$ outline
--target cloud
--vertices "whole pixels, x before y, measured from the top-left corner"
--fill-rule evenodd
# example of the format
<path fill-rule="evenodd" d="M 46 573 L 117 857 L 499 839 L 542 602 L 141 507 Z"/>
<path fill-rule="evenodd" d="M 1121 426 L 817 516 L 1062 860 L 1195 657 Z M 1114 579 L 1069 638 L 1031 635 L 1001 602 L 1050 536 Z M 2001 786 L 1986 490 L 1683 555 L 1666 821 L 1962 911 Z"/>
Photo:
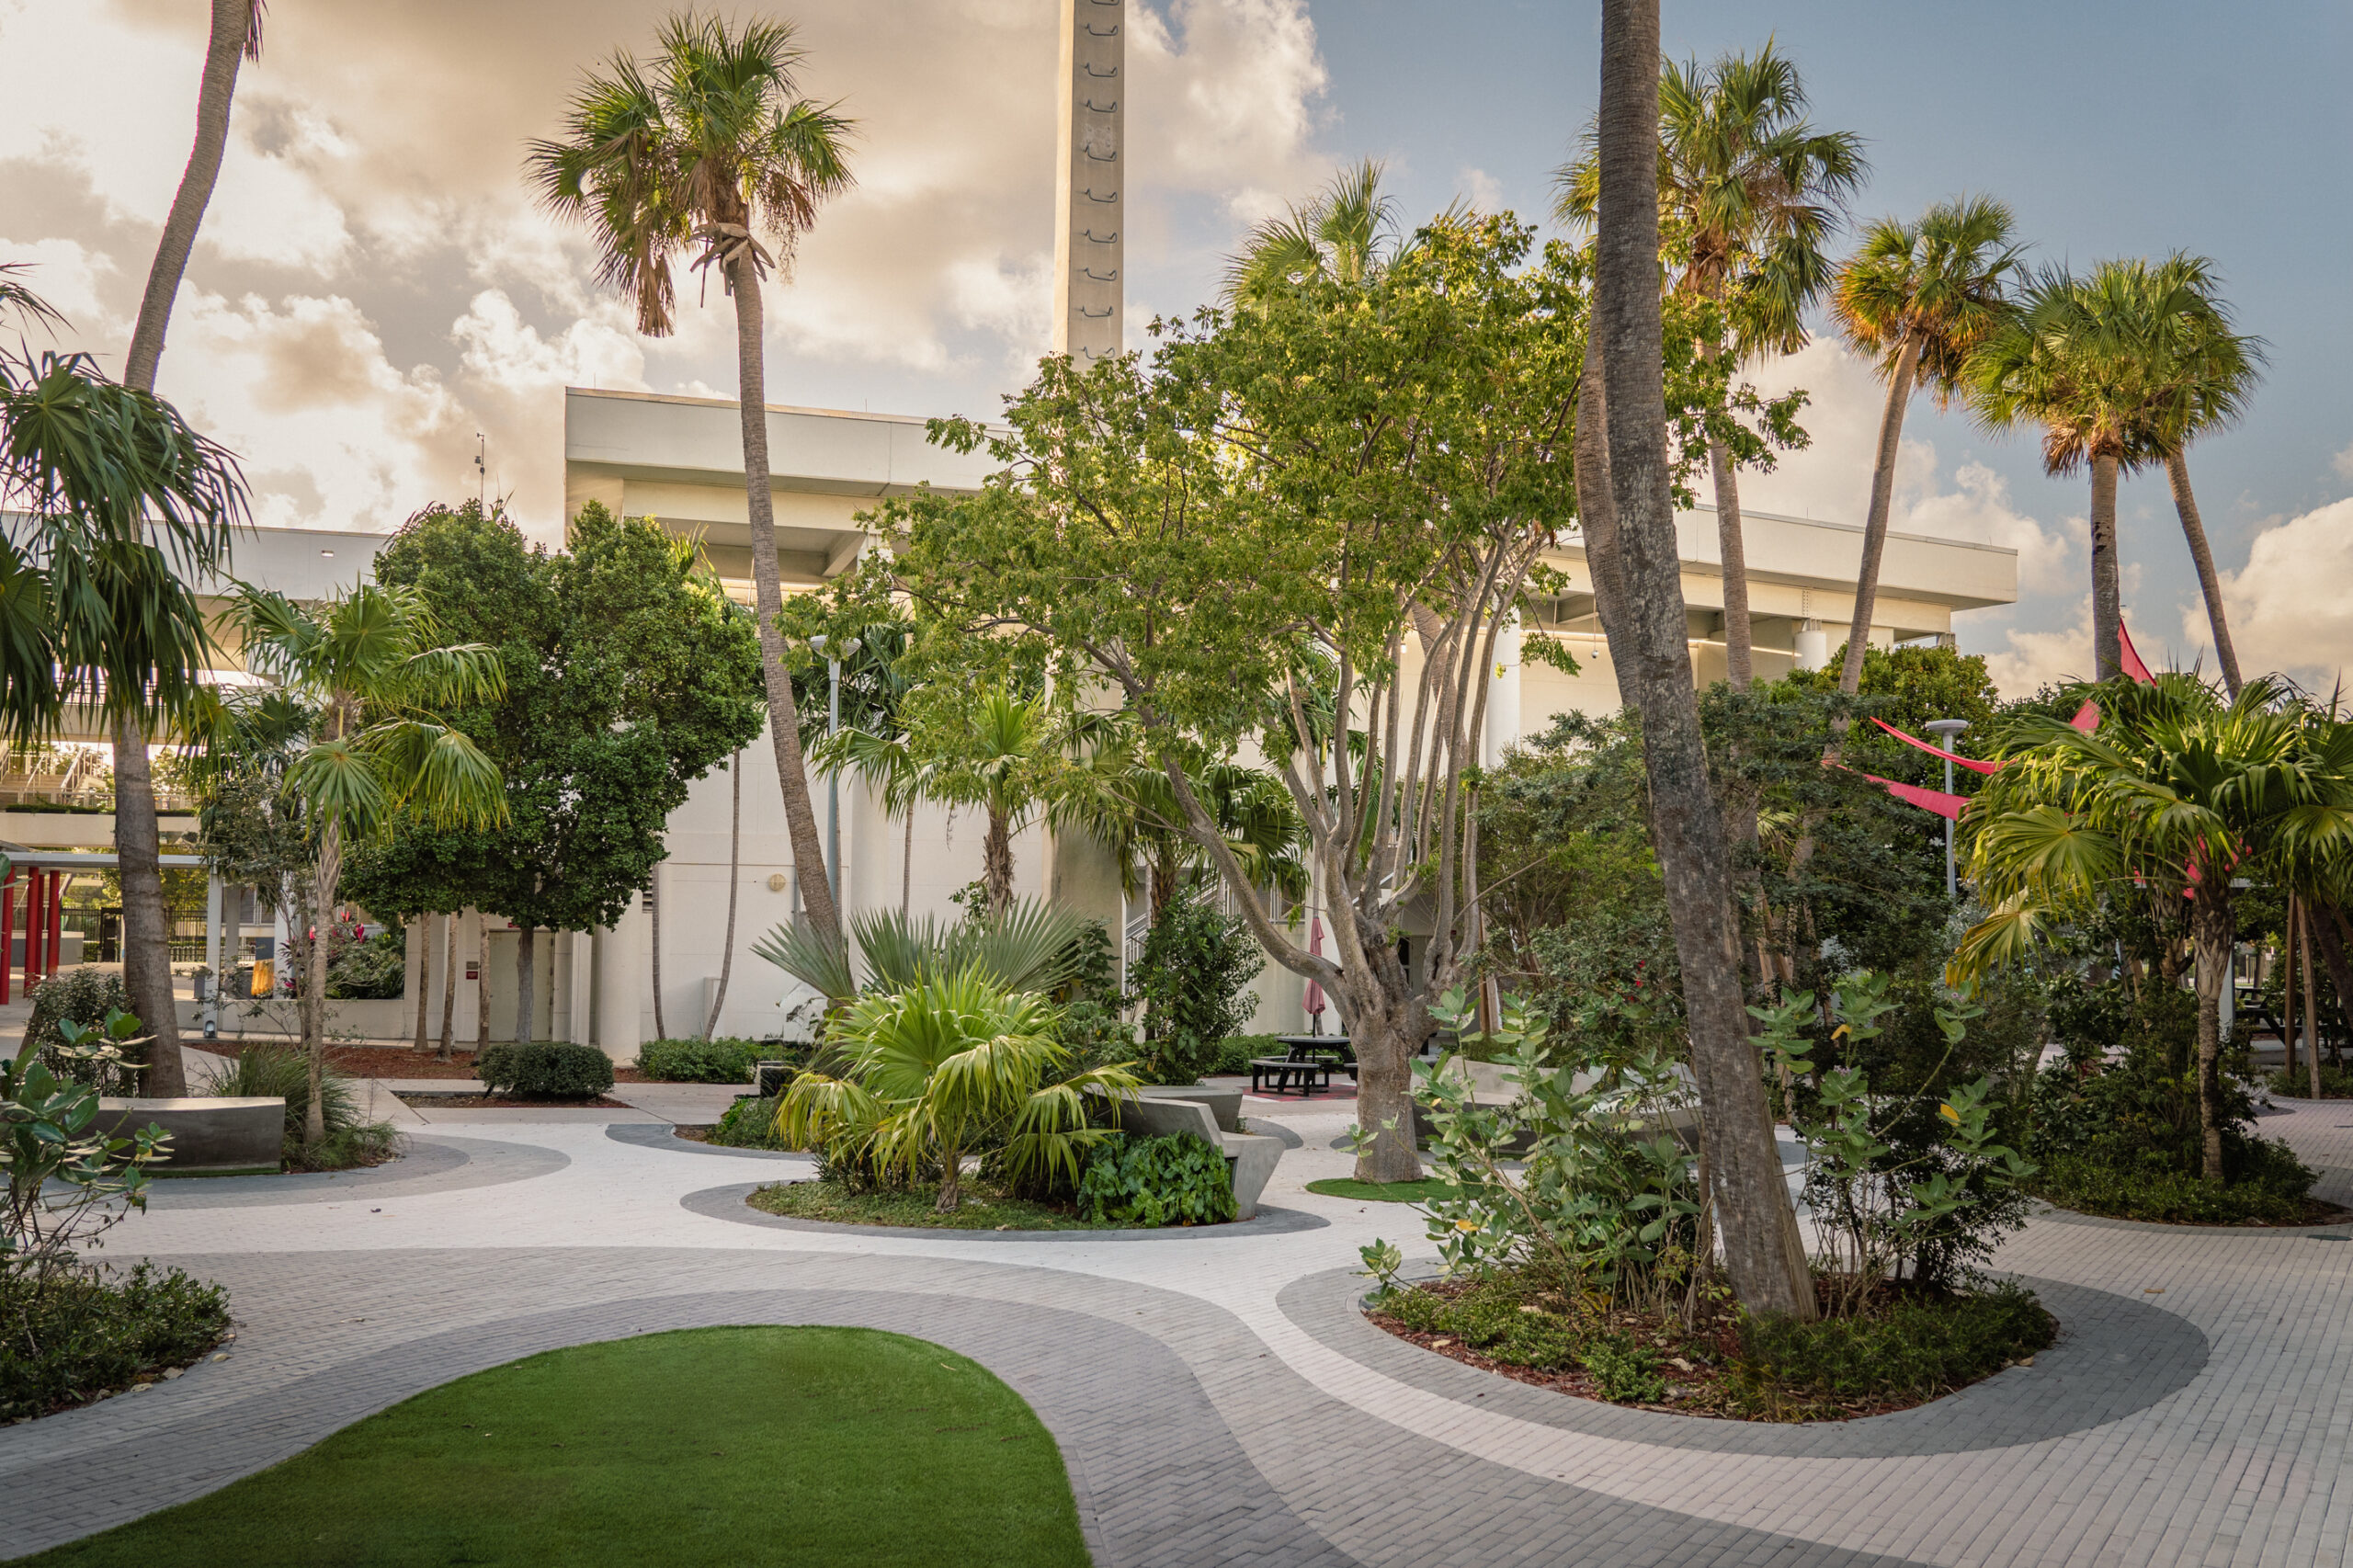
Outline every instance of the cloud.
<path fill-rule="evenodd" d="M 2345 590 L 2353 581 L 2353 497 L 2314 509 L 2257 533 L 2243 570 L 2219 573 L 2233 641 L 2244 673 L 2280 671 L 2322 692 L 2334 687 L 2353 662 L 2353 600 Z M 2211 645 L 2202 607 L 2194 603 L 2182 608 L 2183 634 L 2197 647 Z"/>
<path fill-rule="evenodd" d="M 2089 678 L 2093 670 L 2091 611 L 2088 595 L 2081 596 L 2074 623 L 2062 630 L 2040 630 L 2007 627 L 2006 644 L 1985 653 L 1987 672 L 1999 691 L 2006 698 L 2027 697 L 2046 685 Z"/>
<path fill-rule="evenodd" d="M 2353 481 L 2353 445 L 2349 445 L 2333 455 L 2330 468 L 2341 478 Z"/>
<path fill-rule="evenodd" d="M 1476 210 L 1485 212 L 1501 211 L 1506 205 L 1500 182 L 1485 170 L 1475 166 L 1466 165 L 1458 172 L 1457 180 L 1463 198 Z"/>

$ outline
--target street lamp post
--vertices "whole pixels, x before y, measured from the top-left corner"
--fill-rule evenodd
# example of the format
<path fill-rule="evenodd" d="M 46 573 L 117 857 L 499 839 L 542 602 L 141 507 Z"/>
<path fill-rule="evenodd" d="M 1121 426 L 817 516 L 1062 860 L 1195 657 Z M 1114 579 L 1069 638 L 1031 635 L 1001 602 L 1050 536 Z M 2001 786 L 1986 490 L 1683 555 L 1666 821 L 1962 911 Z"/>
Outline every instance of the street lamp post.
<path fill-rule="evenodd" d="M 838 770 L 828 768 L 827 864 L 825 869 L 828 886 L 838 908 L 842 896 L 839 878 Z M 837 734 L 840 725 L 840 703 L 841 657 L 828 656 L 829 693 L 827 737 Z M 861 642 L 852 638 L 842 644 L 838 652 L 842 657 L 856 656 Z M 811 638 L 812 647 L 821 653 L 827 653 L 828 638 L 821 633 Z"/>
<path fill-rule="evenodd" d="M 1955 750 L 1959 736 L 1970 727 L 1970 722 L 1962 719 L 1941 719 L 1928 722 L 1925 727 L 1938 736 L 1948 752 Z M 1949 818 L 1944 832 L 1947 889 L 1949 899 L 1957 897 L 1957 875 L 1955 857 L 1955 823 Z M 1945 793 L 1954 793 L 1954 763 L 1948 757 L 1943 764 Z"/>

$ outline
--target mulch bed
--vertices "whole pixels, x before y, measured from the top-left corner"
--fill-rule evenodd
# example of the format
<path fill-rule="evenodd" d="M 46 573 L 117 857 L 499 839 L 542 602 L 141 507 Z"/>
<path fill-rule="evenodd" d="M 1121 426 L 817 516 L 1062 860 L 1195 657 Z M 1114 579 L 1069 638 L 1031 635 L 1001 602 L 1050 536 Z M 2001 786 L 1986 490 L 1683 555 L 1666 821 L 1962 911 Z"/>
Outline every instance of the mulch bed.
<path fill-rule="evenodd" d="M 474 1094 L 418 1093 L 395 1095 L 402 1102 L 420 1109 L 496 1108 L 590 1108 L 633 1109 L 625 1103 L 607 1096 L 574 1099 L 534 1098 Z"/>
<path fill-rule="evenodd" d="M 411 1048 L 386 1046 L 330 1045 L 326 1049 L 326 1059 L 338 1069 L 354 1077 L 398 1079 L 474 1079 L 474 1051 L 454 1050 L 449 1062 L 441 1062 L 431 1050 L 421 1053 Z M 618 1083 L 645 1082 L 635 1068 L 615 1065 L 615 1078 Z"/>

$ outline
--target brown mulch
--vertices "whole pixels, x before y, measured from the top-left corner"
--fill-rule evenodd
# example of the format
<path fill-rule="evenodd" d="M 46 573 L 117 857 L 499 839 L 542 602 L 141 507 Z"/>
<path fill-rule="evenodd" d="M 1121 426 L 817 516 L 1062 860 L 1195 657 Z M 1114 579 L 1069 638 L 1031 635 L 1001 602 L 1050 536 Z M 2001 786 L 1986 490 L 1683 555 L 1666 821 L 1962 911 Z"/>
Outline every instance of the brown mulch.
<path fill-rule="evenodd" d="M 1804 1422 L 1853 1419 L 1906 1410 L 1931 1401 L 1906 1396 L 1842 1397 L 1811 1393 L 1793 1397 L 1777 1415 L 1755 1412 L 1733 1395 L 1728 1373 L 1740 1344 L 1736 1311 L 1730 1302 L 1701 1308 L 1696 1324 L 1688 1330 L 1677 1319 L 1665 1323 L 1631 1311 L 1613 1310 L 1595 1332 L 1615 1332 L 1655 1351 L 1664 1364 L 1668 1403 L 1622 1403 L 1620 1407 L 1733 1421 Z M 1573 1397 L 1607 1403 L 1596 1378 L 1580 1364 L 1549 1368 L 1497 1360 L 1446 1333 L 1415 1331 L 1386 1312 L 1367 1311 L 1367 1320 L 1391 1335 L 1471 1367 Z M 1456 1296 L 1471 1287 L 1469 1281 L 1437 1281 L 1414 1288 L 1442 1296 Z M 2030 1356 L 2015 1364 L 2032 1365 Z"/>
<path fill-rule="evenodd" d="M 473 1051 L 454 1050 L 449 1062 L 441 1062 L 431 1049 L 420 1054 L 412 1048 L 389 1046 L 329 1045 L 326 1050 L 327 1060 L 338 1069 L 354 1077 L 401 1079 L 470 1079 L 475 1077 Z M 645 1082 L 634 1067 L 615 1065 L 615 1078 L 618 1083 Z"/>
<path fill-rule="evenodd" d="M 575 1099 L 530 1098 L 509 1096 L 426 1093 L 395 1095 L 404 1103 L 422 1109 L 494 1108 L 600 1108 L 632 1109 L 626 1103 L 607 1096 Z"/>

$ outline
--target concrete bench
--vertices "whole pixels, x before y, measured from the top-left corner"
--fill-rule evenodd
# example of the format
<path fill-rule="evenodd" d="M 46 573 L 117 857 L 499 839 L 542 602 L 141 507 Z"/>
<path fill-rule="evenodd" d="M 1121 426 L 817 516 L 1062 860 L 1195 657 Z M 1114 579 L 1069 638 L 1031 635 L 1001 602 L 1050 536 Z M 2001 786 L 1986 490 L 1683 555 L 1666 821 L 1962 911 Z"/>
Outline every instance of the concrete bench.
<path fill-rule="evenodd" d="M 1123 1130 L 1143 1136 L 1189 1134 L 1222 1151 L 1229 1164 L 1239 1221 L 1256 1217 L 1258 1199 L 1278 1164 L 1284 1143 L 1277 1137 L 1223 1131 L 1211 1105 L 1200 1099 L 1155 1096 L 1147 1092 L 1145 1097 L 1121 1103 L 1118 1116 Z"/>
<path fill-rule="evenodd" d="M 285 1122 L 285 1100 L 274 1097 L 102 1097 L 97 1125 L 114 1137 L 128 1137 L 153 1123 L 172 1135 L 164 1158 L 147 1168 L 151 1176 L 276 1173 L 281 1169 Z"/>
<path fill-rule="evenodd" d="M 1188 1085 L 1143 1085 L 1136 1092 L 1143 1098 L 1194 1101 L 1209 1106 L 1222 1133 L 1237 1133 L 1241 1131 L 1240 1117 L 1243 1091 L 1238 1087 L 1226 1088 L 1201 1084 Z"/>

